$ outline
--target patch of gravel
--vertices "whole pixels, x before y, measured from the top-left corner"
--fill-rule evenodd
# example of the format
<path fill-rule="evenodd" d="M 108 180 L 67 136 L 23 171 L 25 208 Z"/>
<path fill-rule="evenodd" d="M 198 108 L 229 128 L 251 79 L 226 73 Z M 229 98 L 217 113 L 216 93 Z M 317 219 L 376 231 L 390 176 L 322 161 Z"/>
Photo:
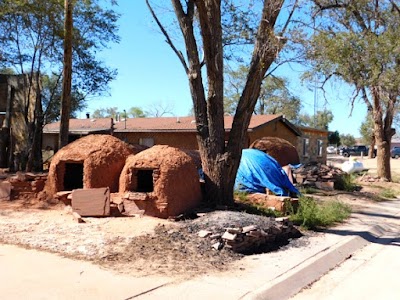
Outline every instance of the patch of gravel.
<path fill-rule="evenodd" d="M 256 225 L 262 229 L 266 229 L 276 223 L 271 218 L 263 216 L 249 214 L 244 212 L 226 211 L 215 211 L 209 213 L 202 217 L 194 220 L 186 221 L 186 226 L 189 231 L 197 232 L 201 230 L 209 230 L 215 232 L 224 232 L 226 228 L 233 227 L 243 227 L 252 225 Z"/>
<path fill-rule="evenodd" d="M 202 238 L 197 235 L 200 230 L 209 230 L 213 232 L 222 234 L 227 227 L 244 227 L 250 225 L 255 225 L 264 230 L 276 223 L 269 218 L 240 212 L 226 211 L 214 211 L 196 219 L 176 222 L 165 221 L 152 218 L 84 218 L 87 223 L 81 224 L 73 221 L 72 217 L 67 211 L 53 210 L 33 210 L 25 209 L 20 211 L 8 210 L 0 210 L 0 242 L 57 253 L 68 257 L 91 261 L 120 272 L 141 276 L 159 274 L 188 277 L 206 273 L 210 273 L 228 270 L 232 263 L 241 259 L 244 255 L 226 249 L 218 250 L 212 249 L 210 238 Z M 280 241 L 267 246 L 263 251 L 270 251 L 288 243 Z M 137 226 L 150 227 L 145 229 L 141 230 Z"/>

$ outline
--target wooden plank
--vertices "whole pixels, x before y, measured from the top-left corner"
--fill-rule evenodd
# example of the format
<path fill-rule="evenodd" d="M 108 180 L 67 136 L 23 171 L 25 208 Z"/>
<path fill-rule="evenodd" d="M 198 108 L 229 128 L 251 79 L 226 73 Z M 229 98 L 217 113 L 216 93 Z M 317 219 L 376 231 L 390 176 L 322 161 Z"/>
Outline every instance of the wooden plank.
<path fill-rule="evenodd" d="M 72 209 L 83 217 L 88 216 L 110 216 L 110 191 L 108 187 L 105 188 L 85 189 L 77 189 L 72 191 L 72 198 L 71 203 Z"/>

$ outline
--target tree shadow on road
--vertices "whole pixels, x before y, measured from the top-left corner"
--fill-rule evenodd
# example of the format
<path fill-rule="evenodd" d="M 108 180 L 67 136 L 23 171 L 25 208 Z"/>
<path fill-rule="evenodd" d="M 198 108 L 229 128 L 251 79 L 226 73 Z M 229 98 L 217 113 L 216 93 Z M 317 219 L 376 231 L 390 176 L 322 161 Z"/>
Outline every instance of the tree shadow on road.
<path fill-rule="evenodd" d="M 374 225 L 370 231 L 354 231 L 350 230 L 332 229 L 328 229 L 324 230 L 324 232 L 338 235 L 343 236 L 358 236 L 362 238 L 371 243 L 386 245 L 394 244 L 400 246 L 400 240 L 398 228 L 389 231 L 386 229 L 378 225 Z"/>

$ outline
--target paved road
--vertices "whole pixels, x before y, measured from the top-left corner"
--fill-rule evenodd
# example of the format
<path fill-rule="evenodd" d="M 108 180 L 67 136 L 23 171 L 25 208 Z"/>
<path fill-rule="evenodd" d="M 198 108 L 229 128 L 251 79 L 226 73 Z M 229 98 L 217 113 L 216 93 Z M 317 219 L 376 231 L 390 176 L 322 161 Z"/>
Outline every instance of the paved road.
<path fill-rule="evenodd" d="M 319 299 L 334 300 L 343 299 L 356 300 L 379 299 L 391 300 L 400 299 L 400 287 L 399 283 L 400 261 L 400 238 L 387 245 L 377 244 L 372 244 L 359 251 L 349 259 L 338 267 L 327 274 L 309 288 L 304 290 L 293 298 L 293 300 L 306 300 Z"/>
<path fill-rule="evenodd" d="M 350 258 L 328 273 L 319 280 L 292 298 L 292 300 L 311 300 L 316 299 L 339 300 L 357 300 L 380 299 L 391 300 L 400 299 L 400 286 L 399 282 L 400 262 L 400 207 L 398 201 L 382 203 L 381 207 L 385 210 L 375 214 L 375 218 L 380 218 L 381 227 L 374 233 L 380 237 L 375 239 L 371 236 L 370 243 L 365 247 L 355 252 Z M 369 214 L 374 215 L 371 211 Z"/>
<path fill-rule="evenodd" d="M 114 273 L 100 268 L 101 267 L 86 262 L 68 259 L 54 254 L 32 250 L 28 250 L 14 246 L 0 244 L 0 299 L 15 300 L 65 300 L 78 300 L 82 299 L 89 300 L 99 300 L 130 299 L 133 295 L 137 295 L 144 291 L 148 291 L 163 285 L 170 281 L 168 278 L 158 278 L 152 277 L 152 281 L 145 278 L 137 278 Z"/>

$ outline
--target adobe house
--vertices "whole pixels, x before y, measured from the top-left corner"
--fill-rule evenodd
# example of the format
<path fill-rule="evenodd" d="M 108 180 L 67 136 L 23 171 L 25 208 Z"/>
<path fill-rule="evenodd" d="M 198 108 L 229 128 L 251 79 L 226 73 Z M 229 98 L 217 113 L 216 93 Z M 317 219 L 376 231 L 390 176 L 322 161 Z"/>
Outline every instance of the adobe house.
<path fill-rule="evenodd" d="M 60 191 L 70 191 L 76 189 L 109 187 L 111 192 L 117 192 L 120 173 L 124 166 L 126 158 L 133 153 L 133 150 L 125 143 L 117 138 L 110 135 L 88 135 L 69 144 L 58 151 L 54 156 L 51 162 L 47 180 L 45 190 L 48 195 L 53 195 Z"/>
<path fill-rule="evenodd" d="M 304 164 L 310 162 L 318 162 L 326 164 L 327 160 L 327 153 L 326 148 L 328 145 L 328 136 L 329 132 L 326 130 L 318 129 L 307 127 L 300 127 L 302 134 L 299 139 L 297 147 L 300 158 L 300 162 Z"/>
<path fill-rule="evenodd" d="M 147 146 L 160 145 L 167 145 L 181 149 L 194 150 L 198 150 L 196 124 L 194 117 L 160 117 L 158 118 L 130 118 L 110 123 L 110 119 L 71 119 L 69 124 L 70 132 L 70 136 L 77 135 L 84 135 L 92 133 L 107 132 L 131 144 L 138 144 Z M 262 137 L 269 136 L 282 138 L 288 141 L 293 145 L 297 145 L 301 132 L 282 115 L 253 115 L 247 131 L 247 136 L 245 142 L 245 147 L 247 147 L 256 140 Z M 55 149 L 58 138 L 59 126 L 59 122 L 44 126 L 43 134 L 43 147 L 50 146 Z M 226 140 L 232 127 L 233 116 L 224 116 L 225 128 Z"/>
<path fill-rule="evenodd" d="M 200 204 L 202 198 L 199 178 L 196 167 L 191 157 L 182 151 L 176 148 L 164 145 L 156 145 L 137 154 L 129 156 L 121 173 L 119 184 L 119 192 L 124 199 L 125 210 L 129 210 L 133 206 L 147 215 L 165 218 L 172 216 L 177 216 L 196 207 Z"/>
<path fill-rule="evenodd" d="M 19 171 L 19 165 L 27 154 L 28 150 L 28 129 L 29 123 L 34 121 L 34 115 L 36 96 L 35 82 L 29 85 L 29 78 L 28 74 L 16 75 L 0 74 L 0 167 L 10 167 Z"/>

